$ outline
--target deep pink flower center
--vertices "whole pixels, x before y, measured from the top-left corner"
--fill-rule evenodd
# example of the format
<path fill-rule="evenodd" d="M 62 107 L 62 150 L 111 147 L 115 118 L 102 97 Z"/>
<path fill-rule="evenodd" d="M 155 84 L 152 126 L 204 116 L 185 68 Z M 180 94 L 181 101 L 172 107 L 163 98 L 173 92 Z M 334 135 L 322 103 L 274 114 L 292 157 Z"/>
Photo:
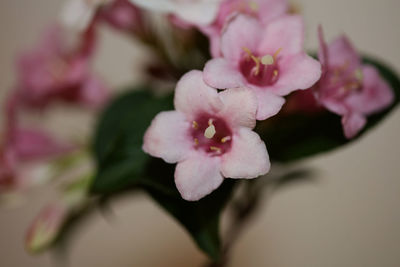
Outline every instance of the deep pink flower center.
<path fill-rule="evenodd" d="M 272 85 L 278 81 L 279 77 L 279 72 L 278 55 L 280 50 L 276 51 L 273 55 L 268 54 L 261 56 L 257 54 L 252 52 L 248 48 L 243 48 L 244 52 L 242 57 L 239 63 L 239 68 L 242 74 L 247 80 L 250 83 L 259 86 L 267 86 Z"/>
<path fill-rule="evenodd" d="M 229 151 L 231 147 L 232 141 L 232 132 L 227 123 L 221 118 L 207 114 L 201 114 L 192 122 L 192 126 L 190 132 L 193 139 L 193 144 L 195 149 L 200 149 L 213 156 L 219 156 Z"/>

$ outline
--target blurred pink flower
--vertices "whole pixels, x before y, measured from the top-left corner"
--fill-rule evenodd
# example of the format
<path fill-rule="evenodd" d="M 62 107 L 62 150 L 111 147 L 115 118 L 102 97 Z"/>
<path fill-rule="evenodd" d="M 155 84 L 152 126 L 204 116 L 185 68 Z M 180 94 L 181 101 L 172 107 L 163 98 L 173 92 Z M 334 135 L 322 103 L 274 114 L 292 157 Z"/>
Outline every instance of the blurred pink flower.
<path fill-rule="evenodd" d="M 29 129 L 14 128 L 5 133 L 5 138 L 0 148 L 0 192 L 8 191 L 7 192 L 18 190 L 23 188 L 30 187 L 36 183 L 36 177 L 32 175 L 21 173 L 21 167 L 29 163 L 38 163 L 55 156 L 60 156 L 75 149 L 72 145 L 61 143 L 55 140 L 45 133 L 37 130 Z M 46 177 L 40 177 L 43 181 Z"/>
<path fill-rule="evenodd" d="M 57 237 L 61 228 L 65 222 L 68 214 L 68 207 L 64 203 L 60 202 L 56 202 L 49 205 L 44 208 L 35 219 L 29 228 L 26 235 L 25 242 L 26 247 L 28 251 L 34 252 L 38 252 L 44 249 L 50 245 Z"/>
<path fill-rule="evenodd" d="M 142 23 L 142 14 L 139 8 L 135 6 L 128 0 L 115 0 L 110 3 L 102 8 L 100 12 L 99 17 L 103 19 L 116 29 L 135 32 L 140 31 L 143 26 Z"/>
<path fill-rule="evenodd" d="M 217 57 L 221 55 L 220 46 L 220 42 L 223 31 L 231 19 L 238 14 L 246 14 L 256 18 L 264 25 L 266 25 L 273 20 L 287 13 L 289 6 L 286 0 L 224 0 L 221 4 L 216 19 L 209 25 L 200 26 L 200 30 L 210 38 L 210 50 L 213 57 Z"/>
<path fill-rule="evenodd" d="M 256 133 L 252 131 L 256 123 L 255 117 L 257 105 L 256 98 L 250 90 L 243 88 L 235 88 L 219 93 L 214 89 L 204 84 L 202 72 L 198 71 L 191 71 L 182 77 L 177 85 L 174 102 L 176 111 L 162 112 L 155 117 L 145 135 L 143 148 L 145 152 L 153 156 L 162 158 L 169 163 L 178 163 L 175 172 L 175 183 L 183 198 L 190 201 L 197 201 L 220 186 L 224 177 L 231 178 L 254 178 L 267 173 L 270 167 L 269 157 L 264 143 Z"/>
<path fill-rule="evenodd" d="M 215 88 L 224 89 L 246 86 L 252 89 L 258 98 L 257 120 L 263 120 L 278 113 L 285 101 L 282 97 L 296 90 L 309 88 L 321 77 L 321 64 L 307 55 L 303 50 L 304 28 L 302 19 L 298 16 L 284 16 L 271 22 L 265 28 L 257 19 L 244 15 L 237 15 L 229 24 L 221 39 L 221 50 L 223 57 L 210 60 L 206 65 L 204 71 L 204 79 L 207 84 Z"/>
<path fill-rule="evenodd" d="M 55 100 L 60 100 L 77 103 L 88 106 L 96 106 L 101 105 L 106 101 L 107 97 L 105 86 L 101 82 L 96 82 L 96 88 L 90 81 L 94 79 L 98 80 L 90 70 L 89 61 L 94 45 L 94 37 L 92 32 L 88 32 L 82 36 L 82 42 L 79 46 L 70 48 L 65 45 L 60 28 L 54 26 L 45 36 L 42 42 L 33 50 L 22 55 L 18 62 L 18 82 L 16 95 L 17 99 L 16 101 L 25 106 L 41 108 L 46 106 Z M 84 96 L 90 94 L 90 99 Z M 91 93 L 85 92 L 89 89 Z"/>
<path fill-rule="evenodd" d="M 323 67 L 323 73 L 319 82 L 316 86 L 316 90 L 318 99 L 322 105 L 332 112 L 342 116 L 342 121 L 345 137 L 351 138 L 358 134 L 361 129 L 365 126 L 367 116 L 383 109 L 390 105 L 394 99 L 393 93 L 389 86 L 380 76 L 378 71 L 370 65 L 362 64 L 361 59 L 348 39 L 344 36 L 339 37 L 329 45 L 326 44 L 323 37 L 322 29 L 320 26 L 319 31 L 320 47 L 319 58 Z"/>
<path fill-rule="evenodd" d="M 151 10 L 162 13 L 173 15 L 184 21 L 189 24 L 196 25 L 207 25 L 213 22 L 217 14 L 220 3 L 223 0 L 129 0 L 134 4 L 141 7 L 146 9 Z"/>

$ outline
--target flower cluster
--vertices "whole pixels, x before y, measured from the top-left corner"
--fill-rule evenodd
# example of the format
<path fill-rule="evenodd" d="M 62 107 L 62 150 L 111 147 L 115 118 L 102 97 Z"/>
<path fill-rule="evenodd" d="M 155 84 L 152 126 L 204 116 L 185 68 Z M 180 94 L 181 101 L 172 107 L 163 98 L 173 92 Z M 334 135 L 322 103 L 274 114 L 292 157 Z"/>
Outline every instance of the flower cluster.
<path fill-rule="evenodd" d="M 160 1 L 147 1 L 131 0 L 141 6 L 170 14 L 183 25 L 196 27 L 208 37 L 213 58 L 206 63 L 203 72 L 195 71 L 186 74 L 178 83 L 175 93 L 175 111 L 159 113 L 144 136 L 143 150 L 153 156 L 162 158 L 169 163 L 178 163 L 175 172 L 175 183 L 183 198 L 187 200 L 198 200 L 216 189 L 222 182 L 223 178 L 255 178 L 268 172 L 270 164 L 265 146 L 256 133 L 250 131 L 255 125 L 256 120 L 262 121 L 278 114 L 285 102 L 284 97 L 297 90 L 305 90 L 307 97 L 313 105 L 322 106 L 335 113 L 341 115 L 345 136 L 352 139 L 366 123 L 366 116 L 387 107 L 393 100 L 393 94 L 386 82 L 380 78 L 377 70 L 370 66 L 362 65 L 361 60 L 345 37 L 340 38 L 327 47 L 320 32 L 321 46 L 319 56 L 319 62 L 306 54 L 303 47 L 304 37 L 304 24 L 300 15 L 289 14 L 289 4 L 284 0 L 268 0 L 178 1 L 174 0 Z"/>

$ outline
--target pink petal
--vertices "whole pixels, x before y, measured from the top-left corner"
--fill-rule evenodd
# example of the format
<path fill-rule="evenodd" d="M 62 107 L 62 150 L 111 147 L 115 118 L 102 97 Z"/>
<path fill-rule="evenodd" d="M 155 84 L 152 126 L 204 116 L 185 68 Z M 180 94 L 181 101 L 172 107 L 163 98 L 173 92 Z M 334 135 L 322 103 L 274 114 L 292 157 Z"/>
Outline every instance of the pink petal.
<path fill-rule="evenodd" d="M 380 76 L 378 72 L 374 67 L 370 66 L 363 66 L 362 70 L 363 72 L 363 91 L 359 94 L 355 94 L 349 97 L 346 101 L 351 108 L 357 111 L 367 115 L 377 112 L 389 106 L 393 102 L 394 98 L 393 92 L 389 86 Z"/>
<path fill-rule="evenodd" d="M 284 98 L 276 95 L 266 88 L 255 88 L 254 91 L 256 93 L 258 104 L 257 112 L 256 117 L 257 120 L 264 120 L 275 115 L 280 111 L 282 107 L 285 102 Z"/>
<path fill-rule="evenodd" d="M 231 62 L 235 64 L 239 62 L 241 55 L 244 53 L 243 46 L 251 51 L 256 51 L 260 42 L 263 31 L 262 25 L 254 18 L 248 16 L 242 15 L 238 15 L 230 22 L 226 30 L 222 35 L 221 40 L 221 49 L 223 56 Z"/>
<path fill-rule="evenodd" d="M 283 96 L 288 94 L 295 90 L 301 89 L 305 89 L 309 88 L 313 85 L 320 79 L 321 75 L 321 66 L 319 62 L 304 53 L 293 56 L 284 57 L 280 63 L 280 67 L 281 66 L 279 79 L 275 85 L 277 89 L 275 92 L 280 95 Z"/>
<path fill-rule="evenodd" d="M 341 36 L 332 42 L 328 47 L 329 66 L 342 66 L 346 65 L 348 68 L 353 69 L 358 68 L 361 63 L 360 58 L 353 46 L 346 36 Z"/>
<path fill-rule="evenodd" d="M 219 89 L 223 89 L 239 87 L 243 86 L 245 83 L 243 76 L 239 71 L 239 70 L 233 67 L 230 62 L 223 58 L 216 58 L 216 59 L 209 60 L 205 66 L 203 76 L 206 83 L 211 86 Z"/>
<path fill-rule="evenodd" d="M 43 132 L 37 130 L 27 129 L 16 129 L 13 137 L 15 150 L 18 158 L 22 160 L 34 160 L 46 157 L 56 156 L 65 153 L 69 152 L 73 147 L 70 145 L 60 143 L 55 140 L 49 135 Z"/>
<path fill-rule="evenodd" d="M 257 3 L 259 7 L 258 13 L 261 21 L 265 25 L 275 19 L 283 15 L 287 12 L 289 8 L 289 3 L 285 0 L 253 0 L 253 2 Z"/>
<path fill-rule="evenodd" d="M 188 154 L 192 148 L 192 142 L 186 134 L 189 130 L 191 124 L 186 119 L 182 113 L 177 111 L 160 112 L 153 120 L 150 126 L 145 133 L 144 138 L 143 150 L 150 155 L 164 159 L 167 163 L 175 163 L 184 159 Z"/>
<path fill-rule="evenodd" d="M 197 153 L 193 153 L 190 158 L 177 164 L 175 172 L 175 182 L 178 190 L 184 199 L 190 201 L 197 201 L 210 193 L 220 186 L 223 181 L 223 178 L 220 172 L 220 157 L 210 157 L 204 154 Z"/>
<path fill-rule="evenodd" d="M 83 84 L 81 89 L 80 90 L 80 95 L 78 96 L 78 100 L 87 106 L 95 108 L 103 106 L 107 101 L 109 98 L 108 89 L 105 85 L 103 81 L 101 81 L 98 77 L 92 76 L 88 78 L 87 78 L 85 82 Z"/>
<path fill-rule="evenodd" d="M 356 136 L 363 127 L 365 126 L 366 122 L 366 118 L 363 116 L 359 114 L 355 113 L 351 113 L 342 117 L 342 122 L 344 133 L 346 137 L 346 138 L 350 139 Z"/>
<path fill-rule="evenodd" d="M 284 17 L 275 20 L 269 24 L 263 34 L 257 33 L 263 37 L 263 38 L 258 48 L 259 54 L 268 53 L 274 53 L 280 49 L 281 49 L 280 55 L 289 55 L 298 53 L 303 52 L 304 32 L 304 24 L 302 18 L 299 16 L 282 16 Z"/>
<path fill-rule="evenodd" d="M 318 52 L 318 58 L 324 70 L 324 72 L 329 64 L 328 60 L 328 47 L 324 38 L 323 29 L 321 25 L 319 25 L 318 30 L 319 49 Z"/>
<path fill-rule="evenodd" d="M 255 178 L 268 172 L 270 168 L 270 163 L 268 153 L 265 144 L 256 133 L 246 128 L 241 128 L 233 137 L 231 150 L 223 156 L 221 168 L 221 172 L 225 177 L 234 178 Z"/>
<path fill-rule="evenodd" d="M 256 124 L 257 99 L 255 94 L 250 89 L 246 88 L 233 88 L 219 93 L 221 99 L 223 103 L 223 108 L 219 114 L 228 121 L 231 126 L 238 127 L 243 127 L 254 128 Z"/>
<path fill-rule="evenodd" d="M 189 119 L 199 113 L 205 111 L 209 112 L 214 113 L 218 112 L 222 106 L 221 100 L 220 100 L 216 89 L 212 88 L 205 84 L 203 80 L 203 72 L 194 70 L 184 75 L 177 84 L 176 88 L 175 93 L 174 103 L 176 110 L 180 111 L 185 114 Z"/>

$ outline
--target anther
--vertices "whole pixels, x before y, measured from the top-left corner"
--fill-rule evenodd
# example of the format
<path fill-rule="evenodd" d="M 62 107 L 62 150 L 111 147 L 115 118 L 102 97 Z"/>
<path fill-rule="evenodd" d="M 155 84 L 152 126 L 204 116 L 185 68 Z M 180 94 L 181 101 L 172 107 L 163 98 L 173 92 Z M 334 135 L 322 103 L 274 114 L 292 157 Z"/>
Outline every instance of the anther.
<path fill-rule="evenodd" d="M 199 145 L 199 140 L 196 138 L 194 138 L 195 145 Z"/>
<path fill-rule="evenodd" d="M 278 70 L 274 70 L 273 73 L 274 76 L 278 76 L 279 73 Z"/>
<path fill-rule="evenodd" d="M 253 55 L 252 54 L 251 58 L 255 63 L 256 64 L 254 76 L 255 75 L 257 76 L 259 74 L 260 70 L 260 59 L 256 57 Z"/>
<path fill-rule="evenodd" d="M 223 152 L 220 150 L 222 149 L 214 146 L 210 146 L 210 150 L 215 152 L 219 153 Z"/>
<path fill-rule="evenodd" d="M 227 137 L 223 137 L 221 140 L 222 143 L 226 143 L 226 142 L 231 140 L 231 136 L 225 136 Z"/>
<path fill-rule="evenodd" d="M 198 129 L 199 126 L 198 123 L 195 121 L 192 122 L 192 126 L 194 129 Z"/>

